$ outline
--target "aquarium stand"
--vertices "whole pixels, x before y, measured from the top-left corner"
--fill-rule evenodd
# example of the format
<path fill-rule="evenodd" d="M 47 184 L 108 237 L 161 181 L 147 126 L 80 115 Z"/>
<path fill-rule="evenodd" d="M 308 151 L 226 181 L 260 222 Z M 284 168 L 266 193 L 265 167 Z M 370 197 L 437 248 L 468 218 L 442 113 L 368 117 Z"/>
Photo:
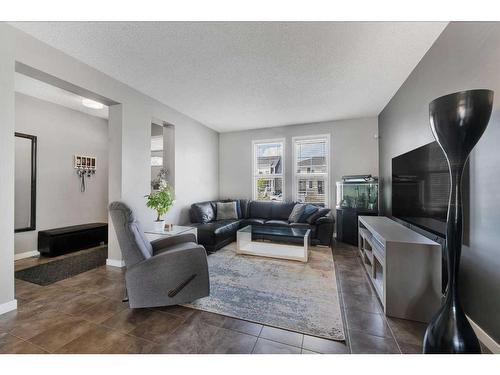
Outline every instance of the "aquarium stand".
<path fill-rule="evenodd" d="M 358 245 L 358 216 L 377 216 L 379 212 L 375 210 L 371 210 L 352 208 L 336 208 L 336 237 L 337 241 L 347 243 L 356 246 Z"/>

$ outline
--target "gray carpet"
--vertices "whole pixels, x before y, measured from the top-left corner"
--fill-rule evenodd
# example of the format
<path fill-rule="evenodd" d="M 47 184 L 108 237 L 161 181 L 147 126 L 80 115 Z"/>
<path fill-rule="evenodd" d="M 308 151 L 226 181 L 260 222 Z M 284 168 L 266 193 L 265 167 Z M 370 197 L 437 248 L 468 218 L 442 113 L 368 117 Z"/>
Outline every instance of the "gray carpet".
<path fill-rule="evenodd" d="M 186 306 L 194 308 L 315 336 L 336 340 L 345 340 L 331 248 L 312 247 L 309 262 L 305 263 L 252 256 L 239 255 L 235 253 L 235 242 L 208 257 L 211 287 L 211 295 Z"/>
<path fill-rule="evenodd" d="M 45 259 L 39 264 L 15 272 L 15 278 L 40 285 L 48 285 L 53 283 L 79 274 L 106 264 L 108 251 L 107 246 L 103 246 L 80 251 L 51 259 Z"/>

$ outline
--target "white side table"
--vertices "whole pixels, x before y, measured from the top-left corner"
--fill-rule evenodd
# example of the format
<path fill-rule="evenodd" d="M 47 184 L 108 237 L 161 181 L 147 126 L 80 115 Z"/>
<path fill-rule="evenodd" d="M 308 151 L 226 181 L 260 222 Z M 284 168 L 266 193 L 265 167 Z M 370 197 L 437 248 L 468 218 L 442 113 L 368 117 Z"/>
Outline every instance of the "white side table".
<path fill-rule="evenodd" d="M 168 231 L 165 230 L 159 231 L 153 229 L 149 229 L 145 230 L 146 237 L 151 241 L 166 237 L 173 237 L 178 235 L 191 233 L 195 235 L 197 240 L 197 228 L 193 227 L 183 226 L 177 225 L 173 225 L 172 229 Z"/>

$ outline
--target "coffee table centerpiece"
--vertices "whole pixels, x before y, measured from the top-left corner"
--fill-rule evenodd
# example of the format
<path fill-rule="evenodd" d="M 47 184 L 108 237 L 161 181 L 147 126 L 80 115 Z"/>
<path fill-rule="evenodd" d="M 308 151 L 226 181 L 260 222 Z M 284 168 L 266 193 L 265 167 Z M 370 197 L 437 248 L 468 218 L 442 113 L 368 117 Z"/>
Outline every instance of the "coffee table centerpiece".
<path fill-rule="evenodd" d="M 306 229 L 285 227 L 267 227 L 263 226 L 249 225 L 237 231 L 237 244 L 236 253 L 241 254 L 275 258 L 307 262 L 310 243 L 310 229 Z"/>

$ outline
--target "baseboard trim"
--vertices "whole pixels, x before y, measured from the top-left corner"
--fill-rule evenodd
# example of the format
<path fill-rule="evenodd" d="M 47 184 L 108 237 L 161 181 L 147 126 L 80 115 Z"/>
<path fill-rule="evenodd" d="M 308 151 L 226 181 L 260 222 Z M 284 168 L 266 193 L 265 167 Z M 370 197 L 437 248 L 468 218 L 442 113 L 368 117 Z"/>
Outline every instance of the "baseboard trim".
<path fill-rule="evenodd" d="M 126 265 L 125 264 L 123 260 L 116 260 L 108 258 L 106 261 L 106 265 L 109 266 L 115 267 L 122 268 Z"/>
<path fill-rule="evenodd" d="M 467 317 L 478 338 L 484 346 L 488 348 L 493 354 L 500 354 L 500 345 L 490 336 L 477 324 L 469 317 Z"/>
<path fill-rule="evenodd" d="M 30 251 L 17 254 L 15 254 L 14 259 L 15 261 L 31 257 L 38 256 L 40 255 L 39 251 L 35 250 L 34 251 Z"/>
<path fill-rule="evenodd" d="M 15 298 L 14 300 L 1 304 L 0 305 L 0 315 L 4 314 L 17 309 L 17 301 Z"/>

